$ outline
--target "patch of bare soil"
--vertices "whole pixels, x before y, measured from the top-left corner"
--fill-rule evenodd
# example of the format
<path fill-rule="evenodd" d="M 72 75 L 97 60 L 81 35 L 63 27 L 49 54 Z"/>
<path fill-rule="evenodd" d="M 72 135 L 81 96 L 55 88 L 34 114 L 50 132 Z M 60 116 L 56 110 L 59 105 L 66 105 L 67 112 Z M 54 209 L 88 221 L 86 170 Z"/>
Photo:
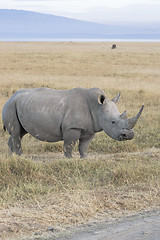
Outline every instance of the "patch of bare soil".
<path fill-rule="evenodd" d="M 141 213 L 123 218 L 111 220 L 111 219 L 105 222 L 101 223 L 95 223 L 89 224 L 80 228 L 73 229 L 67 232 L 60 233 L 61 237 L 57 237 L 53 234 L 54 230 L 50 228 L 51 233 L 42 236 L 35 235 L 37 236 L 30 238 L 25 239 L 28 240 L 68 240 L 66 239 L 75 240 L 130 240 L 160 240 L 160 211 L 154 211 L 148 212 Z"/>
<path fill-rule="evenodd" d="M 112 223 L 106 223 L 103 225 L 99 226 L 95 229 L 91 231 L 85 231 L 80 233 L 76 233 L 69 238 L 72 240 L 82 240 L 80 239 L 87 240 L 134 240 L 144 240 L 142 239 L 149 240 L 159 240 L 160 238 L 160 212 L 156 212 L 154 213 L 140 214 L 122 219 L 117 220 Z M 59 240 L 63 240 L 67 238 L 59 238 Z"/>

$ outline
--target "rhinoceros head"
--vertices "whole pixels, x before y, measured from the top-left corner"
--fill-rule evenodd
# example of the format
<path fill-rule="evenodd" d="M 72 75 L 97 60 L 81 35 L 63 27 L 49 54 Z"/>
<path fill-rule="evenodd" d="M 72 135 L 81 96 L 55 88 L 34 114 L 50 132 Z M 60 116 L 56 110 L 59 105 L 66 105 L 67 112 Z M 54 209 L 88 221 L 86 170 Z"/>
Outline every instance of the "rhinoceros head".
<path fill-rule="evenodd" d="M 125 110 L 121 115 L 117 108 L 116 104 L 119 100 L 120 96 L 120 94 L 119 94 L 111 100 L 107 99 L 104 94 L 100 94 L 99 96 L 98 94 L 98 102 L 100 111 L 99 114 L 99 123 L 101 127 L 105 132 L 108 135 L 112 138 L 119 141 L 130 140 L 134 138 L 134 133 L 133 129 L 136 124 L 136 123 L 142 112 L 144 107 L 144 104 L 141 108 L 137 115 L 132 118 L 128 119 L 127 118 L 127 113 Z"/>

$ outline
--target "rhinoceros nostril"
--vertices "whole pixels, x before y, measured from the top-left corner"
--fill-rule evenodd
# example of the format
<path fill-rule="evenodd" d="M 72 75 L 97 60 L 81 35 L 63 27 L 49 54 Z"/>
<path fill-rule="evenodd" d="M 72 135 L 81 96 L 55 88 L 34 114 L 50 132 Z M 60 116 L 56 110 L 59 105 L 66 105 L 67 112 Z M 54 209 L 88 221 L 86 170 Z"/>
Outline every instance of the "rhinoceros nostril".
<path fill-rule="evenodd" d="M 126 134 L 122 134 L 123 139 L 126 139 L 127 137 L 127 135 Z"/>

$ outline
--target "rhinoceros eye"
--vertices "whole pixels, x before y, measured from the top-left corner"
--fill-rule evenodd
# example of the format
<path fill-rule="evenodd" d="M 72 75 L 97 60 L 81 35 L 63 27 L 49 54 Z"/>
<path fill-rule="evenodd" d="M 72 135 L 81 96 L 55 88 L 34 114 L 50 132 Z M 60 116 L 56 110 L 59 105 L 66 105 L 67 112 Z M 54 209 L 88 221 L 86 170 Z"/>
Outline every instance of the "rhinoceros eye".
<path fill-rule="evenodd" d="M 112 124 L 115 124 L 115 121 L 113 119 Z"/>

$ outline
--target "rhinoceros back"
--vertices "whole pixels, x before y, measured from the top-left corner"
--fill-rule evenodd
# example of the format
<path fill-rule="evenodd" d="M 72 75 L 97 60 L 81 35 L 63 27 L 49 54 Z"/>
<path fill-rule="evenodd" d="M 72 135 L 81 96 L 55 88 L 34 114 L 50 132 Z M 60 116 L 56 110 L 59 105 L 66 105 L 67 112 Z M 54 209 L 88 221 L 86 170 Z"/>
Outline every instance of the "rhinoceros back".
<path fill-rule="evenodd" d="M 69 129 L 80 129 L 83 131 L 87 131 L 92 134 L 94 132 L 93 121 L 93 117 L 88 102 L 87 97 L 93 90 L 78 88 L 70 90 L 55 90 L 47 88 L 41 88 L 37 89 L 27 89 L 21 90 L 16 93 L 10 98 L 6 104 L 5 110 L 7 113 L 9 109 L 14 109 L 11 114 L 12 121 L 14 124 L 16 117 L 19 123 L 23 128 L 27 132 L 38 139 L 43 141 L 52 142 L 63 140 L 63 133 Z M 13 119 L 13 114 L 15 116 Z"/>

